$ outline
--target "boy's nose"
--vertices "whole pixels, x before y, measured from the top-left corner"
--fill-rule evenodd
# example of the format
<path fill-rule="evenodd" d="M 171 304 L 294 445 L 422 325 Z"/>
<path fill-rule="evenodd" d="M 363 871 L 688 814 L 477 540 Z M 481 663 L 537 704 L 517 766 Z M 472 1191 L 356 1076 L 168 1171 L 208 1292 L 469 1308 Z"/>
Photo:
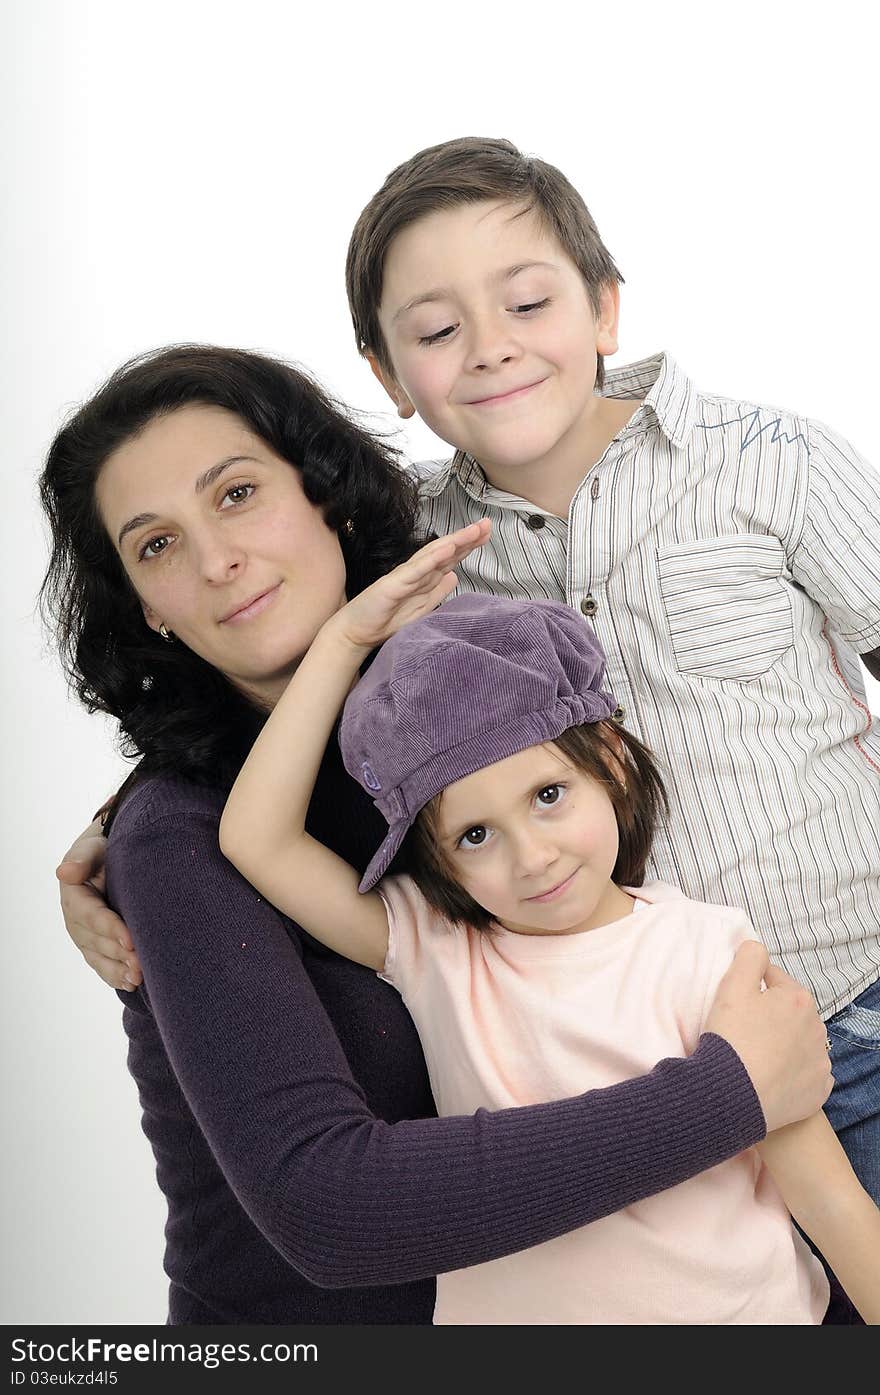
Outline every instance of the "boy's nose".
<path fill-rule="evenodd" d="M 513 361 L 518 357 L 518 348 L 508 326 L 492 320 L 485 320 L 473 326 L 470 346 L 468 367 L 470 371 L 478 372 L 500 368 L 506 363 Z"/>

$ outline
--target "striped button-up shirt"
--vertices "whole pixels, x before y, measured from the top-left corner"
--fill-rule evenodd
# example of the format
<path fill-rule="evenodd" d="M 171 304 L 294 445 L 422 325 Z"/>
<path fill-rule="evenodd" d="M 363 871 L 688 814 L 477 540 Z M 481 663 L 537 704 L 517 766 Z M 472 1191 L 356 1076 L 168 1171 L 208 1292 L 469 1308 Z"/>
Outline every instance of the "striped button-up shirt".
<path fill-rule="evenodd" d="M 775 960 L 813 991 L 826 1017 L 838 1010 L 880 976 L 880 739 L 868 708 L 858 655 L 880 648 L 880 478 L 846 442 L 818 423 L 779 410 L 699 392 L 669 358 L 661 355 L 607 374 L 604 394 L 641 403 L 576 490 L 566 520 L 489 484 L 480 466 L 464 453 L 419 467 L 423 524 L 440 535 L 490 515 L 493 535 L 459 569 L 462 588 L 508 596 L 565 600 L 593 625 L 607 657 L 607 685 L 619 700 L 618 719 L 654 751 L 667 783 L 672 813 L 658 832 L 648 876 L 680 887 L 692 898 L 744 907 Z"/>

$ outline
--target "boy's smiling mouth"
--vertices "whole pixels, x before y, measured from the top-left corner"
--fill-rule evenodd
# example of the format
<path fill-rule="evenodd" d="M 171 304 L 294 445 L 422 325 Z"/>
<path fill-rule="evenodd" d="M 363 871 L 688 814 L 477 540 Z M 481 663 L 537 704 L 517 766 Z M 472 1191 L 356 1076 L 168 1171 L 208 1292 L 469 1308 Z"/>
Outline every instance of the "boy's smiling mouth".
<path fill-rule="evenodd" d="M 490 407 L 510 402 L 522 397 L 536 387 L 540 386 L 547 379 L 539 379 L 532 382 L 508 390 L 504 392 L 485 396 L 467 401 L 464 405 L 483 407 Z"/>

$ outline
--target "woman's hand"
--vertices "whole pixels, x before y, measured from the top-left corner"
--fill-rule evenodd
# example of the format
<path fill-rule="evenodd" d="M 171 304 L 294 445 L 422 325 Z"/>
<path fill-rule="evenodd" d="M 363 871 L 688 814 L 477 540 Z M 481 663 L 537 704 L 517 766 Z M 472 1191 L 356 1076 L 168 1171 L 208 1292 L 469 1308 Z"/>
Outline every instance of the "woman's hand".
<path fill-rule="evenodd" d="M 410 558 L 360 593 L 341 609 L 325 626 L 354 647 L 369 652 L 406 625 L 433 610 L 455 590 L 457 584 L 454 569 L 464 558 L 486 541 L 491 529 L 490 521 L 485 519 L 427 544 Z"/>
<path fill-rule="evenodd" d="M 106 841 L 96 820 L 77 838 L 55 871 L 61 886 L 60 897 L 65 926 L 68 934 L 87 962 L 110 987 L 130 991 L 142 983 L 142 973 L 129 932 L 123 921 L 108 907 L 104 894 L 104 866 Z"/>

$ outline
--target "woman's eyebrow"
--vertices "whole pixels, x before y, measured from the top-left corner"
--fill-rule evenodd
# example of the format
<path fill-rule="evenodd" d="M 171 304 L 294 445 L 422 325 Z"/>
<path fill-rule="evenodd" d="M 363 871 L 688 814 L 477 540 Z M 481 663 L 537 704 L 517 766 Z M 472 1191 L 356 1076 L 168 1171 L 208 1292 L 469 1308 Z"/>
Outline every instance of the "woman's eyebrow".
<path fill-rule="evenodd" d="M 240 462 L 257 463 L 253 457 L 242 455 L 234 455 L 224 459 L 208 469 L 195 481 L 195 491 L 197 495 L 202 493 L 214 483 L 223 473 L 229 467 Z"/>
<path fill-rule="evenodd" d="M 195 482 L 194 491 L 197 495 L 202 493 L 214 483 L 229 468 L 235 464 L 244 462 L 251 463 L 257 463 L 253 457 L 242 455 L 233 455 L 225 458 L 208 469 Z M 142 526 L 156 521 L 159 516 L 154 513 L 146 512 L 135 516 L 127 521 L 120 530 L 117 539 L 117 545 L 121 546 L 123 538 L 129 533 Z"/>

